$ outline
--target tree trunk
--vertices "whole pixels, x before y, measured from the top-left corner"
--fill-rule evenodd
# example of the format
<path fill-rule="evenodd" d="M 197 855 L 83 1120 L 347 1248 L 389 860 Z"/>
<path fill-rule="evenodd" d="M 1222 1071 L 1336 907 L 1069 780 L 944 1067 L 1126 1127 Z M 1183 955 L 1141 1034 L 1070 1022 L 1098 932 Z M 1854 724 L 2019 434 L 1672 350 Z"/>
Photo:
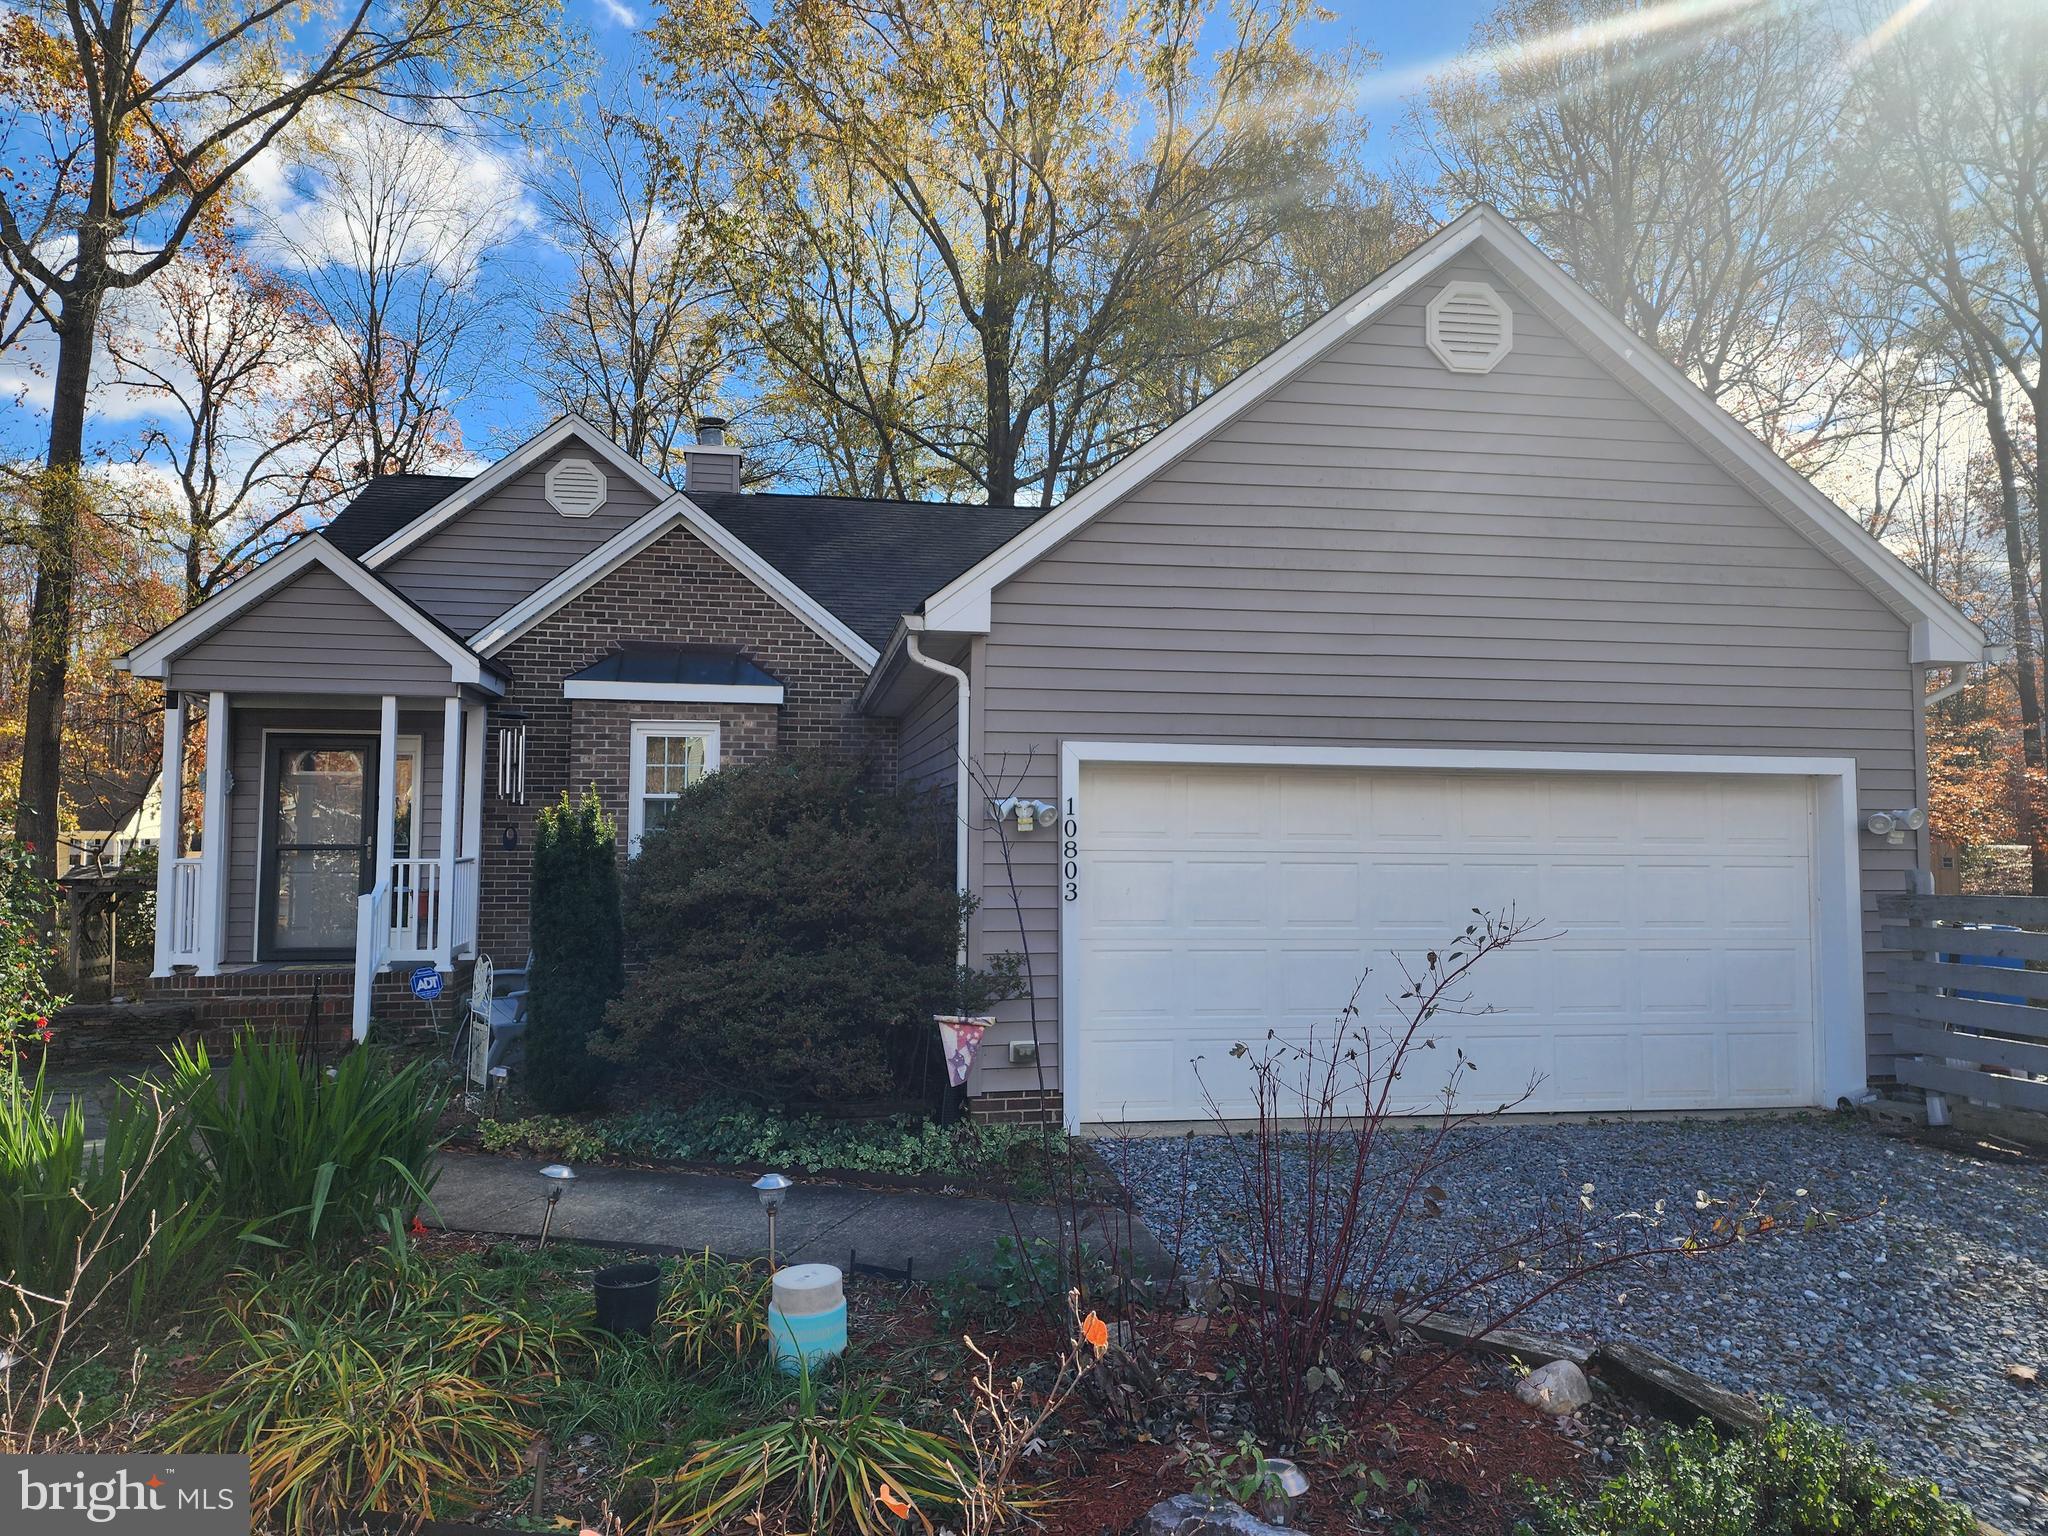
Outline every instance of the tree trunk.
<path fill-rule="evenodd" d="M 20 789 L 16 815 L 16 838 L 32 850 L 32 868 L 45 878 L 55 876 L 63 719 L 72 633 L 77 541 L 85 494 L 81 476 L 85 418 L 101 291 L 89 282 L 68 296 L 63 311 L 45 471 L 39 490 L 35 580 L 28 626 L 29 649 Z M 78 270 L 85 273 L 100 257 L 81 241 Z"/>
<path fill-rule="evenodd" d="M 2011 596 L 2015 678 L 2022 723 L 2022 742 L 2026 776 L 2015 809 L 2017 831 L 2030 850 L 2030 889 L 2034 895 L 2048 895 L 2048 853 L 2036 824 L 2034 791 L 2042 781 L 2044 766 L 2043 719 L 2039 661 L 2034 641 L 2034 620 L 2030 595 L 2031 579 L 2022 523 L 2015 447 L 2003 415 L 2001 394 L 1994 390 L 1986 407 L 1986 421 L 1997 472 Z"/>

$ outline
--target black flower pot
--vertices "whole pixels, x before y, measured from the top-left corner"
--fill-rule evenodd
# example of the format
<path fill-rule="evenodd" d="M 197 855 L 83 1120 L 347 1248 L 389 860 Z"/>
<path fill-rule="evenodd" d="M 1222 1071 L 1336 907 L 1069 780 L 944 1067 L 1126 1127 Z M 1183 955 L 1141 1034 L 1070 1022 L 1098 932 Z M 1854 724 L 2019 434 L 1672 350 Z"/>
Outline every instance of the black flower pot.
<path fill-rule="evenodd" d="M 649 1335 L 656 1315 L 659 1296 L 660 1266 L 653 1262 L 631 1262 L 600 1269 L 594 1276 L 596 1326 L 601 1330 L 617 1334 Z"/>

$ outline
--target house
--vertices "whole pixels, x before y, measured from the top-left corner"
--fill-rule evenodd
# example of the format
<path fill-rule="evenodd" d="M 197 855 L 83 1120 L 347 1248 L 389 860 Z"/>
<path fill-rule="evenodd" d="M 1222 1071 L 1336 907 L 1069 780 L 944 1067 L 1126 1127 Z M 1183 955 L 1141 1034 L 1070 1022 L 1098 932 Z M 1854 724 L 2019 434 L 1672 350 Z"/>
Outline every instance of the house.
<path fill-rule="evenodd" d="M 61 875 L 116 870 L 129 854 L 157 847 L 161 814 L 160 778 L 155 764 L 145 769 L 90 774 L 76 792 L 79 804 L 57 841 L 58 868 Z"/>
<path fill-rule="evenodd" d="M 244 1014 L 328 964 L 361 1024 L 402 1006 L 394 970 L 523 952 L 526 867 L 535 805 L 592 781 L 637 839 L 692 776 L 802 742 L 857 752 L 959 807 L 958 877 L 982 900 L 969 942 L 982 957 L 1030 944 L 1036 1002 L 1007 1005 L 969 1084 L 981 1115 L 1174 1122 L 1245 1104 L 1228 1045 L 1330 1018 L 1372 964 L 1361 1002 L 1383 1017 L 1395 963 L 1509 902 L 1557 936 L 1504 956 L 1437 1032 L 1480 1064 L 1471 1093 L 1553 1111 L 1830 1105 L 1887 1071 L 1890 1042 L 1873 898 L 1921 878 L 1925 835 L 1866 831 L 1867 817 L 1924 803 L 1924 674 L 1984 659 L 1983 634 L 1488 211 L 1473 210 L 1058 508 L 1016 510 L 748 494 L 714 425 L 672 492 L 582 422 L 563 420 L 474 480 L 402 477 L 375 482 L 333 522 L 134 650 L 132 668 L 167 685 L 166 776 L 190 709 L 226 726 L 207 735 L 202 855 L 164 860 L 158 984 Z"/>

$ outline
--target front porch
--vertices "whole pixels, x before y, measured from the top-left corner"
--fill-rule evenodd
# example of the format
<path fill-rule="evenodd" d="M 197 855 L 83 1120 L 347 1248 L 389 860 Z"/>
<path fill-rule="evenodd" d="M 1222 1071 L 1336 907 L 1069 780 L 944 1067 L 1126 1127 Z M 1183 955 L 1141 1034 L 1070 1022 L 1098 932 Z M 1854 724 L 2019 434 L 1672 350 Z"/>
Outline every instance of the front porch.
<path fill-rule="evenodd" d="M 154 973 L 159 993 L 242 1002 L 274 1024 L 317 992 L 329 1013 L 346 997 L 351 1038 L 363 1039 L 375 1007 L 385 1013 L 402 990 L 379 978 L 427 963 L 447 973 L 476 956 L 487 699 L 461 688 L 443 697 L 172 691 L 166 695 L 163 770 L 166 787 Z"/>

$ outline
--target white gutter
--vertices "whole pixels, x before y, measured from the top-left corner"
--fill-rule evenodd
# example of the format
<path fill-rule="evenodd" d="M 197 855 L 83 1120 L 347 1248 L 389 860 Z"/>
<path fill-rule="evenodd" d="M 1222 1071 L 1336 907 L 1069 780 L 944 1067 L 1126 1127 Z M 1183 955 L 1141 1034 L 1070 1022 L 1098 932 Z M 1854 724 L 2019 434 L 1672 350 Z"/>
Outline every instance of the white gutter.
<path fill-rule="evenodd" d="M 1941 702 L 1962 692 L 1969 682 L 1967 665 L 1957 664 L 1953 670 L 1953 679 L 1947 684 L 1937 689 L 1923 693 L 1920 702 L 1922 708 Z M 1987 645 L 1982 652 L 1982 662 L 1988 666 L 2002 665 L 2012 659 L 2014 648 L 2009 645 Z"/>
<path fill-rule="evenodd" d="M 922 617 L 905 616 L 905 655 L 913 665 L 952 679 L 956 686 L 956 887 L 963 896 L 969 894 L 969 811 L 972 787 L 969 766 L 971 684 L 967 671 L 923 654 L 919 638 L 925 627 Z M 968 961 L 967 934 L 963 923 L 958 954 L 959 963 L 964 971 Z"/>

